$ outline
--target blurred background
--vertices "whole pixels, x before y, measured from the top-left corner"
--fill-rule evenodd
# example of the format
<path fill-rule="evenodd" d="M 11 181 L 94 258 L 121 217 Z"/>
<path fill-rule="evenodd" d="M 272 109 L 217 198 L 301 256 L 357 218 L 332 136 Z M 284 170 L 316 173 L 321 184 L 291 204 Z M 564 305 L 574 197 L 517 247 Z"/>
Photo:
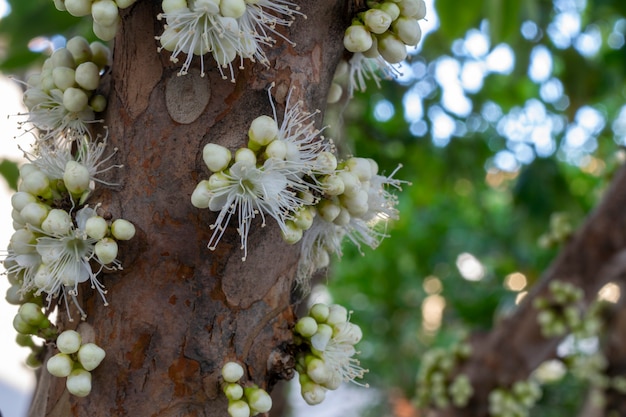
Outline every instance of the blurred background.
<path fill-rule="evenodd" d="M 345 245 L 343 256 L 313 290 L 312 300 L 339 302 L 353 311 L 351 320 L 360 325 L 365 336 L 359 346 L 362 365 L 371 371 L 365 377 L 371 388 L 365 396 L 356 386 L 340 394 L 331 392 L 323 406 L 309 407 L 294 399 L 292 416 L 380 416 L 415 417 L 421 415 L 415 405 L 418 371 L 424 354 L 432 348 L 452 346 L 470 333 L 486 331 L 516 306 L 602 194 L 614 172 L 624 159 L 622 148 L 626 142 L 626 3 L 622 0 L 437 0 L 427 2 L 426 21 L 421 22 L 424 38 L 399 67 L 399 78 L 382 82 L 380 89 L 373 82 L 364 93 L 357 93 L 347 106 L 329 106 L 327 113 L 331 136 L 348 142 L 355 155 L 376 158 L 382 172 L 389 174 L 402 163 L 395 177 L 413 183 L 398 193 L 400 219 L 386 226 L 388 236 L 376 250 Z M 46 51 L 64 42 L 63 36 L 79 34 L 92 38 L 90 23 L 56 11 L 50 0 L 0 1 L 0 71 L 19 78 L 39 66 Z M 29 349 L 16 346 L 11 321 L 18 307 L 0 303 L 0 408 L 4 417 L 22 417 L 35 379 L 23 363 Z M 544 368 L 544 394 L 530 415 L 571 416 L 582 407 L 590 383 L 568 371 L 559 360 Z M 4 161 L 18 162 L 16 119 L 19 108 L 19 86 L 3 78 L 1 90 L 3 106 L 1 113 L 3 189 L 15 186 L 15 166 Z M 7 193 L 3 199 L 3 248 L 11 232 Z M 599 295 L 609 303 L 619 300 L 619 286 L 604 287 Z M 593 352 L 597 344 L 590 343 L 586 350 Z M 2 293 L 9 284 L 0 279 Z"/>

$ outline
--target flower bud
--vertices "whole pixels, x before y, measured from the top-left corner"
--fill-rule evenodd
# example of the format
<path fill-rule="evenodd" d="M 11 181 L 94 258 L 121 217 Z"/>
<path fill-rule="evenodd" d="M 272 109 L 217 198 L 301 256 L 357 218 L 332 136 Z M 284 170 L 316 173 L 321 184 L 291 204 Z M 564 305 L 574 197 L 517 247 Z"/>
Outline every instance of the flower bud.
<path fill-rule="evenodd" d="M 361 329 L 357 324 L 346 322 L 338 325 L 335 329 L 335 333 L 337 333 L 337 337 L 339 337 L 344 340 L 353 345 L 357 344 L 362 338 L 363 334 Z"/>
<path fill-rule="evenodd" d="M 17 229 L 13 234 L 10 239 L 11 248 L 15 254 L 19 255 L 31 253 L 35 251 L 36 237 L 34 233 L 29 230 L 25 229 Z"/>
<path fill-rule="evenodd" d="M 72 359 L 66 354 L 62 353 L 58 353 L 47 360 L 46 367 L 49 373 L 55 376 L 60 378 L 69 376 L 72 371 L 74 363 Z"/>
<path fill-rule="evenodd" d="M 95 35 L 100 39 L 104 41 L 108 41 L 113 40 L 117 32 L 117 28 L 119 23 L 119 15 L 112 25 L 102 25 L 95 21 L 93 22 L 92 29 Z"/>
<path fill-rule="evenodd" d="M 225 17 L 230 17 L 236 19 L 240 17 L 245 13 L 246 9 L 246 3 L 242 0 L 221 0 L 220 5 L 220 14 Z"/>
<path fill-rule="evenodd" d="M 386 13 L 391 17 L 392 21 L 395 21 L 400 15 L 400 9 L 396 3 L 391 2 L 387 1 L 387 2 L 382 3 L 379 8 Z"/>
<path fill-rule="evenodd" d="M 91 389 L 91 373 L 83 369 L 76 369 L 71 372 L 66 381 L 66 386 L 69 392 L 74 395 L 80 397 L 85 397 L 90 393 Z"/>
<path fill-rule="evenodd" d="M 83 110 L 87 107 L 88 103 L 88 97 L 84 90 L 79 88 L 71 87 L 64 90 L 63 95 L 63 106 L 70 112 L 79 112 Z"/>
<path fill-rule="evenodd" d="M 289 244 L 294 244 L 298 242 L 302 239 L 303 234 L 303 230 L 296 225 L 293 221 L 285 221 L 285 227 L 281 229 L 281 235 L 283 240 Z"/>
<path fill-rule="evenodd" d="M 309 316 L 305 316 L 300 318 L 296 324 L 295 327 L 296 332 L 305 337 L 309 337 L 313 336 L 316 332 L 318 327 L 317 323 L 315 319 Z"/>
<path fill-rule="evenodd" d="M 223 390 L 226 396 L 229 400 L 230 401 L 235 401 L 240 400 L 243 396 L 244 392 L 242 386 L 236 383 L 228 383 L 224 385 Z"/>
<path fill-rule="evenodd" d="M 16 314 L 14 317 L 13 322 L 13 326 L 16 331 L 23 334 L 33 334 L 37 331 L 35 327 L 28 324 L 20 315 L 21 314 Z"/>
<path fill-rule="evenodd" d="M 367 28 L 373 33 L 377 34 L 381 34 L 385 32 L 390 26 L 393 19 L 387 13 L 382 10 L 378 9 L 368 9 L 362 16 L 364 22 Z"/>
<path fill-rule="evenodd" d="M 59 209 L 51 209 L 41 226 L 42 230 L 47 233 L 53 235 L 65 235 L 71 230 L 73 223 L 70 215 L 65 210 Z"/>
<path fill-rule="evenodd" d="M 340 196 L 340 200 L 343 206 L 349 211 L 350 215 L 355 216 L 361 216 L 365 214 L 369 210 L 368 202 L 369 196 L 366 190 L 360 189 L 355 195 L 349 196 L 344 195 Z"/>
<path fill-rule="evenodd" d="M 21 317 L 24 322 L 31 326 L 38 327 L 43 327 L 50 324 L 46 317 L 43 313 L 38 305 L 33 303 L 26 303 L 21 305 L 18 311 L 19 316 Z"/>
<path fill-rule="evenodd" d="M 384 34 L 378 36 L 378 49 L 381 56 L 388 62 L 392 64 L 398 63 L 404 60 L 407 56 L 407 52 L 405 44 L 399 39 L 389 32 L 385 32 Z"/>
<path fill-rule="evenodd" d="M 256 156 L 254 152 L 250 149 L 248 148 L 241 148 L 236 151 L 235 156 L 235 161 L 238 162 L 244 162 L 250 165 L 256 165 Z"/>
<path fill-rule="evenodd" d="M 312 306 L 310 310 L 309 315 L 315 319 L 319 323 L 325 323 L 328 318 L 330 310 L 327 304 L 321 303 L 317 303 Z"/>
<path fill-rule="evenodd" d="M 75 71 L 75 80 L 78 85 L 86 90 L 94 90 L 98 88 L 100 81 L 100 76 L 98 66 L 94 63 L 89 61 L 79 64 Z M 101 1 L 97 3 L 103 3 Z"/>
<path fill-rule="evenodd" d="M 90 98 L 89 103 L 89 107 L 95 112 L 102 112 L 106 109 L 107 101 L 106 97 L 100 94 L 95 94 Z"/>
<path fill-rule="evenodd" d="M 212 194 L 210 187 L 210 180 L 203 180 L 198 183 L 193 192 L 191 196 L 191 202 L 194 207 L 202 209 L 209 207 Z M 213 174 L 210 178 L 211 178 L 217 174 Z"/>
<path fill-rule="evenodd" d="M 327 98 L 327 103 L 332 104 L 337 103 L 341 98 L 343 91 L 341 85 L 335 82 L 332 82 L 330 86 Z"/>
<path fill-rule="evenodd" d="M 326 383 L 330 378 L 331 371 L 329 370 L 324 361 L 314 356 L 307 364 L 306 372 L 313 382 L 322 385 Z"/>
<path fill-rule="evenodd" d="M 118 250 L 118 244 L 114 239 L 110 238 L 103 238 L 96 243 L 94 249 L 96 255 L 102 264 L 108 264 L 112 262 L 117 258 Z"/>
<path fill-rule="evenodd" d="M 339 214 L 341 210 L 341 207 L 330 200 L 323 199 L 316 207 L 317 210 L 321 217 L 328 222 L 332 222 Z"/>
<path fill-rule="evenodd" d="M 109 226 L 106 220 L 102 217 L 96 215 L 88 218 L 85 224 L 85 231 L 89 237 L 98 240 L 103 239 L 106 235 L 109 230 Z"/>
<path fill-rule="evenodd" d="M 236 400 L 238 401 L 233 401 L 229 403 L 228 408 L 228 414 L 232 417 L 249 417 L 251 413 L 250 407 L 245 401 L 241 400 Z"/>
<path fill-rule="evenodd" d="M 418 44 L 421 38 L 421 29 L 418 22 L 413 18 L 401 17 L 393 23 L 393 30 L 397 37 L 405 44 L 410 46 L 414 46 Z"/>
<path fill-rule="evenodd" d="M 54 83 L 56 87 L 62 90 L 75 86 L 75 70 L 70 68 L 62 67 L 55 67 L 52 72 L 52 78 Z"/>
<path fill-rule="evenodd" d="M 90 175 L 87 167 L 76 161 L 71 160 L 66 163 L 63 180 L 65 186 L 69 192 L 75 195 L 79 195 L 88 190 L 90 182 Z"/>
<path fill-rule="evenodd" d="M 91 10 L 92 0 L 65 0 L 64 4 L 66 9 L 72 16 L 79 17 L 86 16 L 90 14 Z"/>
<path fill-rule="evenodd" d="M 262 115 L 254 119 L 251 124 L 248 133 L 250 141 L 256 145 L 265 146 L 269 144 L 277 138 L 278 134 L 278 125 L 274 119 L 266 115 Z"/>
<path fill-rule="evenodd" d="M 301 386 L 301 394 L 304 400 L 310 405 L 316 405 L 321 403 L 325 399 L 325 395 L 326 391 L 323 387 L 313 382 L 307 382 Z"/>
<path fill-rule="evenodd" d="M 360 181 L 368 181 L 371 177 L 371 169 L 370 162 L 365 158 L 353 157 L 348 159 L 345 163 L 345 169 L 357 176 Z"/>
<path fill-rule="evenodd" d="M 319 324 L 317 331 L 311 338 L 311 345 L 316 349 L 320 351 L 324 351 L 329 341 L 332 336 L 333 331 L 330 325 L 324 324 Z"/>
<path fill-rule="evenodd" d="M 51 191 L 49 187 L 50 183 L 48 178 L 45 174 L 38 170 L 35 170 L 22 177 L 22 180 L 19 187 L 19 191 L 23 191 L 31 194 L 34 196 L 40 196 L 45 198 L 51 196 Z"/>
<path fill-rule="evenodd" d="M 243 367 L 239 364 L 235 362 L 227 362 L 222 368 L 222 376 L 226 382 L 234 383 L 240 380 L 243 375 L 244 375 L 244 371 Z"/>
<path fill-rule="evenodd" d="M 337 168 L 337 160 L 334 154 L 328 151 L 324 151 L 319 154 L 316 158 L 316 169 L 322 172 L 329 173 L 333 173 Z"/>
<path fill-rule="evenodd" d="M 350 221 L 352 217 L 349 210 L 343 207 L 342 207 L 340 212 L 338 216 L 332 222 L 338 226 L 347 226 Z"/>
<path fill-rule="evenodd" d="M 260 388 L 256 387 L 246 387 L 244 391 L 246 399 L 253 413 L 266 413 L 270 410 L 272 405 L 272 401 L 270 395 L 264 390 Z"/>
<path fill-rule="evenodd" d="M 93 343 L 86 343 L 80 347 L 77 355 L 80 363 L 85 370 L 91 371 L 97 367 L 102 361 L 106 357 L 106 352 L 100 347 Z"/>
<path fill-rule="evenodd" d="M 74 59 L 75 64 L 80 64 L 86 62 L 91 61 L 93 55 L 91 50 L 89 44 L 86 39 L 80 36 L 75 36 L 67 41 L 66 48 L 71 54 Z"/>
<path fill-rule="evenodd" d="M 274 140 L 268 145 L 265 150 L 265 155 L 266 159 L 273 158 L 280 160 L 285 160 L 288 150 L 288 146 L 284 141 L 280 140 Z"/>
<path fill-rule="evenodd" d="M 124 241 L 132 239 L 136 233 L 136 229 L 134 225 L 130 222 L 124 219 L 117 219 L 112 223 L 111 228 L 111 233 L 115 239 Z"/>
<path fill-rule="evenodd" d="M 6 301 L 10 304 L 15 305 L 20 305 L 23 301 L 21 293 L 21 285 L 20 285 L 15 284 L 10 286 L 7 290 L 5 297 Z"/>
<path fill-rule="evenodd" d="M 68 354 L 74 353 L 78 351 L 81 345 L 82 341 L 81 335 L 77 332 L 73 330 L 66 330 L 59 335 L 56 342 L 58 348 L 60 352 Z"/>
<path fill-rule="evenodd" d="M 337 174 L 331 174 L 326 176 L 322 180 L 322 184 L 324 193 L 330 196 L 336 196 L 344 193 L 345 187 L 344 183 Z"/>
<path fill-rule="evenodd" d="M 222 171 L 227 168 L 232 158 L 230 150 L 220 145 L 209 143 L 204 146 L 203 151 L 203 160 L 209 170 L 213 172 L 217 172 Z"/>
<path fill-rule="evenodd" d="M 303 207 L 296 212 L 294 222 L 297 227 L 302 230 L 308 230 L 312 226 L 315 212 L 309 207 Z"/>
<path fill-rule="evenodd" d="M 117 20 L 119 12 L 117 4 L 112 0 L 98 0 L 93 2 L 91 9 L 91 13 L 94 20 L 99 24 L 105 26 L 110 26 L 114 24 Z"/>
<path fill-rule="evenodd" d="M 119 9 L 124 9 L 128 7 L 135 3 L 136 0 L 115 0 L 116 3 Z"/>
<path fill-rule="evenodd" d="M 348 312 L 346 308 L 340 305 L 336 304 L 329 305 L 329 315 L 327 319 L 327 324 L 335 326 L 341 324 L 348 322 Z"/>
<path fill-rule="evenodd" d="M 346 29 L 344 36 L 343 42 L 346 49 L 351 52 L 363 52 L 368 50 L 372 45 L 372 36 L 368 30 L 364 26 L 360 25 L 352 25 Z"/>
<path fill-rule="evenodd" d="M 172 13 L 178 10 L 181 10 L 187 8 L 187 4 L 186 0 L 163 0 L 162 2 L 162 6 L 163 12 L 167 14 Z"/>
<path fill-rule="evenodd" d="M 46 218 L 50 209 L 46 204 L 38 203 L 28 203 L 20 212 L 20 216 L 24 222 L 36 227 L 40 227 L 42 223 Z"/>
<path fill-rule="evenodd" d="M 111 53 L 109 48 L 107 46 L 100 42 L 95 41 L 90 44 L 90 48 L 92 52 L 92 57 L 91 61 L 97 65 L 99 69 L 102 69 L 110 63 L 110 57 Z"/>
<path fill-rule="evenodd" d="M 38 202 L 38 201 L 34 196 L 27 192 L 17 192 L 13 194 L 11 198 L 11 202 L 13 209 L 19 212 L 28 204 Z"/>
<path fill-rule="evenodd" d="M 347 196 L 353 196 L 361 189 L 361 185 L 359 180 L 357 176 L 351 172 L 347 171 L 341 171 L 336 174 L 344 183 L 344 190 L 343 194 Z"/>

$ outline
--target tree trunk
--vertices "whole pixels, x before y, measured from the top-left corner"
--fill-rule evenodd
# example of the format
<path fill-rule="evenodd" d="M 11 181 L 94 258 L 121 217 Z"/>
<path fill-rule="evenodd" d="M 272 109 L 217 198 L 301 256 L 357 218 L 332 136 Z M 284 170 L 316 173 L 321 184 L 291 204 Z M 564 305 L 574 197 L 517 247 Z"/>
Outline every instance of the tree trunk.
<path fill-rule="evenodd" d="M 80 327 L 80 332 L 104 348 L 108 356 L 93 373 L 93 390 L 85 399 L 70 395 L 65 388 L 65 380 L 41 371 L 30 416 L 226 416 L 227 401 L 219 386 L 221 366 L 230 359 L 246 365 L 244 379 L 269 390 L 278 379 L 293 375 L 293 360 L 288 351 L 294 319 L 292 290 L 300 246 L 283 243 L 277 226 L 254 221 L 248 240 L 248 258 L 244 263 L 235 224 L 230 224 L 215 252 L 206 249 L 216 213 L 192 207 L 189 197 L 198 182 L 210 175 L 202 161 L 202 147 L 207 143 L 218 143 L 233 150 L 245 145 L 250 121 L 261 115 L 272 115 L 266 88 L 275 81 L 272 91 L 280 120 L 286 94 L 293 87 L 292 99 L 302 99 L 306 110 L 323 109 L 334 69 L 341 55 L 343 31 L 349 21 L 347 2 L 327 0 L 297 1 L 308 20 L 299 16 L 288 30 L 288 38 L 296 42 L 295 48 L 279 38 L 275 47 L 266 51 L 271 63 L 269 68 L 246 61 L 244 70 L 235 70 L 235 83 L 223 80 L 215 67 L 202 77 L 192 69 L 187 76 L 178 76 L 179 66 L 170 62 L 168 53 L 157 53 L 156 35 L 162 34 L 163 22 L 157 20 L 161 1 L 140 0 L 122 14 L 122 24 L 115 41 L 105 125 L 109 132 L 109 148 L 117 147 L 116 162 L 125 165 L 109 178 L 121 186 L 92 196 L 90 203 L 101 202 L 100 212 L 132 221 L 138 230 L 133 240 L 119 244 L 123 271 L 102 276 L 110 306 L 105 306 L 95 292 L 82 288 L 80 300 L 88 315 L 85 323 L 69 322 L 64 311 L 59 314 L 60 330 Z M 57 352 L 49 345 L 47 357 Z M 215 63 L 208 57 L 208 67 Z M 316 119 L 321 128 L 321 115 Z"/>

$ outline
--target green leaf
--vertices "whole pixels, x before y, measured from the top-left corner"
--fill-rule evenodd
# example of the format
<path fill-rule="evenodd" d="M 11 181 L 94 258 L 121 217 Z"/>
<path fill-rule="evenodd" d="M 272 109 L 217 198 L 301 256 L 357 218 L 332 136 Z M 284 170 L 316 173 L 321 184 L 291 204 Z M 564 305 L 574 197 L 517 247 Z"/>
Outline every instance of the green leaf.
<path fill-rule="evenodd" d="M 0 174 L 5 178 L 9 185 L 12 190 L 17 190 L 17 184 L 19 176 L 19 172 L 18 167 L 16 162 L 4 159 L 0 163 Z"/>

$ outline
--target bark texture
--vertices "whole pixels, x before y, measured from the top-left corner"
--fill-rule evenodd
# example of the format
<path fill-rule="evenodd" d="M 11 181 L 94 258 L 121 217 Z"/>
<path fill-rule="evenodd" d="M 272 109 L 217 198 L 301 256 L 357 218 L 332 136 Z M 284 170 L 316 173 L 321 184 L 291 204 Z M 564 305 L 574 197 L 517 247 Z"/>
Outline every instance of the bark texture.
<path fill-rule="evenodd" d="M 244 263 L 235 224 L 230 224 L 215 252 L 206 248 L 217 213 L 193 208 L 189 198 L 196 184 L 210 175 L 202 161 L 202 148 L 207 142 L 218 143 L 233 150 L 245 145 L 250 121 L 263 114 L 272 115 L 266 88 L 275 81 L 272 91 L 280 119 L 288 89 L 295 88 L 292 99 L 302 99 L 307 110 L 323 109 L 334 69 L 343 51 L 342 34 L 348 21 L 347 2 L 330 0 L 296 1 L 307 18 L 298 17 L 291 28 L 284 31 L 297 47 L 280 40 L 267 54 L 272 65 L 268 68 L 247 61 L 245 70 L 236 70 L 236 83 L 223 80 L 209 57 L 206 62 L 211 69 L 204 78 L 193 68 L 186 77 L 176 76 L 180 67 L 168 61 L 169 53 L 157 53 L 156 35 L 162 33 L 164 23 L 155 18 L 161 10 L 159 0 L 141 0 L 123 12 L 121 29 L 115 41 L 106 118 L 110 148 L 117 147 L 116 162 L 125 165 L 109 178 L 121 184 L 117 189 L 101 191 L 90 202 L 103 202 L 99 211 L 134 222 L 138 232 L 133 240 L 119 244 L 123 271 L 102 276 L 110 305 L 105 307 L 95 292 L 81 287 L 81 302 L 88 314 L 85 323 L 69 322 L 62 311 L 60 330 L 76 328 L 107 350 L 107 357 L 93 373 L 93 391 L 84 399 L 68 395 L 64 380 L 41 372 L 30 416 L 147 416 L 225 416 L 227 403 L 218 384 L 221 366 L 230 359 L 246 365 L 244 379 L 270 389 L 278 379 L 291 376 L 293 361 L 288 350 L 294 318 L 292 292 L 300 245 L 290 246 L 282 241 L 277 226 L 255 222 L 248 238 L 248 258 Z M 49 346 L 47 357 L 56 351 Z"/>
<path fill-rule="evenodd" d="M 600 288 L 608 282 L 617 282 L 622 288 L 626 270 L 626 192 L 626 167 L 623 167 L 616 175 L 603 200 L 569 242 L 515 312 L 497 325 L 487 335 L 477 336 L 472 342 L 473 354 L 457 371 L 468 375 L 475 393 L 467 407 L 462 409 L 452 408 L 429 411 L 429 417 L 482 417 L 488 415 L 488 395 L 495 387 L 509 387 L 516 381 L 525 379 L 541 362 L 554 357 L 561 338 L 546 338 L 542 336 L 537 321 L 537 309 L 533 307 L 533 301 L 538 297 L 548 297 L 548 286 L 551 281 L 557 280 L 571 283 L 585 291 L 585 305 L 595 299 Z M 615 318 L 609 325 L 609 332 L 621 332 L 611 336 L 611 350 L 610 359 L 614 366 L 623 366 L 622 354 L 616 354 L 615 349 L 623 351 L 624 345 L 617 347 L 623 339 L 623 329 L 615 325 L 623 319 L 625 302 L 616 305 Z M 618 398 L 623 402 L 623 395 Z"/>

